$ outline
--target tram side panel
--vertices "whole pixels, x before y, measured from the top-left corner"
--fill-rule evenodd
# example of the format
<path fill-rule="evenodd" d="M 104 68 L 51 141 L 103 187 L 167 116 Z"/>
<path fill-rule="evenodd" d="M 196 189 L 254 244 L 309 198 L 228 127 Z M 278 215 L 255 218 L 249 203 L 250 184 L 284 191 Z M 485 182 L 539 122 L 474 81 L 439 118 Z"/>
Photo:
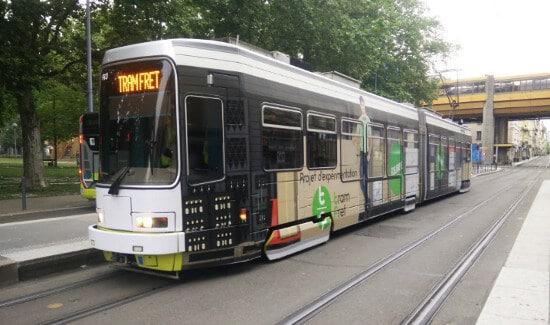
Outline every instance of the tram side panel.
<path fill-rule="evenodd" d="M 465 169 L 469 169 L 464 157 L 465 154 L 464 145 L 469 142 L 468 137 L 468 130 L 457 125 L 452 124 L 447 121 L 429 116 L 426 120 L 427 122 L 427 132 L 425 141 L 426 145 L 426 158 L 427 164 L 425 169 L 426 191 L 426 199 L 430 199 L 459 191 L 469 182 L 469 173 Z"/>
<path fill-rule="evenodd" d="M 264 173 L 262 177 L 272 185 L 268 186 L 272 190 L 264 200 L 267 204 L 264 212 L 270 221 L 270 230 L 266 239 L 266 255 L 271 259 L 279 258 L 300 250 L 313 246 L 328 240 L 333 220 L 335 229 L 358 223 L 359 209 L 359 158 L 354 165 L 341 166 L 339 157 L 341 144 L 336 131 L 336 124 L 340 119 L 340 115 L 334 114 L 343 103 L 335 103 L 332 108 L 336 110 L 329 113 L 327 107 L 321 107 L 318 100 L 312 100 L 301 91 L 271 84 L 266 81 L 245 82 L 245 89 L 251 105 L 250 111 L 259 129 L 255 129 L 251 135 L 251 148 L 261 163 L 253 173 Z M 333 128 L 325 130 L 308 130 L 308 122 L 309 118 L 325 120 Z M 329 150 L 331 154 L 314 156 L 320 161 L 310 162 L 312 150 Z M 263 85 L 274 92 L 268 93 L 260 85 Z M 315 144 L 315 141 L 328 141 L 324 144 Z M 325 159 L 331 160 L 325 169 Z M 258 191 L 254 196 L 261 197 L 262 193 Z M 279 95 L 274 98 L 273 93 Z M 353 155 L 358 157 L 358 152 Z"/>

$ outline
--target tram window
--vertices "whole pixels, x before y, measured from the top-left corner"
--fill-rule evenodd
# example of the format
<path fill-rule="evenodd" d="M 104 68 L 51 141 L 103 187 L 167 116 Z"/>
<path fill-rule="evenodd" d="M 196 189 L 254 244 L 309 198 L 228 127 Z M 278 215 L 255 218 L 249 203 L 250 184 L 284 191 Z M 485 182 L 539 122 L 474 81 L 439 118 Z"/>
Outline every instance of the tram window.
<path fill-rule="evenodd" d="M 402 171 L 402 139 L 401 130 L 398 128 L 388 127 L 387 134 L 387 158 L 388 172 L 388 176 L 392 176 L 400 174 Z"/>
<path fill-rule="evenodd" d="M 308 168 L 334 168 L 337 163 L 337 152 L 336 119 L 332 116 L 327 116 L 311 113 L 307 117 L 307 162 Z"/>
<path fill-rule="evenodd" d="M 222 101 L 217 98 L 212 98 L 193 96 L 188 96 L 185 100 L 186 108 L 187 138 L 188 175 L 190 184 L 197 184 L 222 179 L 224 174 L 224 160 L 223 151 L 224 141 L 223 132 Z"/>
<path fill-rule="evenodd" d="M 370 129 L 370 133 L 368 139 L 372 145 L 371 144 L 372 151 L 370 155 L 370 159 L 368 163 L 368 174 L 369 178 L 377 178 L 385 176 L 385 159 L 386 155 L 385 136 L 386 138 L 384 126 L 376 124 L 367 124 Z"/>
<path fill-rule="evenodd" d="M 268 106 L 262 107 L 262 136 L 263 162 L 265 170 L 293 170 L 301 169 L 303 165 L 303 148 L 302 125 L 302 112 L 293 109 Z"/>
<path fill-rule="evenodd" d="M 440 140 L 439 136 L 431 134 L 429 136 L 429 171 L 432 172 L 436 170 L 436 153 L 440 144 Z"/>
<path fill-rule="evenodd" d="M 461 168 L 462 166 L 462 162 L 464 155 L 464 146 L 465 146 L 464 142 L 457 142 L 456 145 L 456 157 L 455 162 L 456 168 Z"/>
<path fill-rule="evenodd" d="M 441 138 L 440 153 L 440 161 L 435 165 L 439 164 L 439 168 L 437 167 L 435 168 L 439 171 L 443 171 L 448 169 L 448 157 L 449 153 L 448 140 L 447 138 L 442 136 Z"/>
<path fill-rule="evenodd" d="M 457 167 L 455 167 L 457 153 L 456 144 L 455 140 L 453 138 L 449 138 L 449 142 L 448 153 L 449 151 L 448 168 L 449 170 L 453 170 Z"/>
<path fill-rule="evenodd" d="M 357 120 L 343 120 L 341 122 L 341 136 L 340 151 L 342 175 L 342 181 L 356 180 L 360 178 L 359 166 L 360 162 L 360 154 L 363 129 L 363 124 Z"/>
<path fill-rule="evenodd" d="M 404 130 L 404 136 L 405 150 L 404 148 L 405 156 L 405 174 L 411 174 L 418 173 L 419 163 L 418 157 L 419 149 L 419 136 L 417 130 Z"/>

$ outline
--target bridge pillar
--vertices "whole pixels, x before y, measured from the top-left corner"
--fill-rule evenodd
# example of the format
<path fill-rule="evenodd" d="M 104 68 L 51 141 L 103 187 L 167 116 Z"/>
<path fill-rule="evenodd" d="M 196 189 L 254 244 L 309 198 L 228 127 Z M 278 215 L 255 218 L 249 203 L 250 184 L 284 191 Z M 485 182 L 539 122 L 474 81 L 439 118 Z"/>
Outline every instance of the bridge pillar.
<path fill-rule="evenodd" d="M 510 146 L 508 144 L 508 118 L 501 117 L 497 117 L 495 120 L 495 140 L 496 144 L 495 151 L 497 156 L 495 161 L 499 164 L 509 163 L 508 151 L 510 150 Z"/>
<path fill-rule="evenodd" d="M 486 88 L 486 101 L 483 107 L 482 140 L 482 145 L 484 149 L 484 156 L 483 163 L 488 164 L 492 163 L 494 158 L 495 123 L 494 112 L 494 75 L 488 75 L 486 81 L 485 90 Z"/>

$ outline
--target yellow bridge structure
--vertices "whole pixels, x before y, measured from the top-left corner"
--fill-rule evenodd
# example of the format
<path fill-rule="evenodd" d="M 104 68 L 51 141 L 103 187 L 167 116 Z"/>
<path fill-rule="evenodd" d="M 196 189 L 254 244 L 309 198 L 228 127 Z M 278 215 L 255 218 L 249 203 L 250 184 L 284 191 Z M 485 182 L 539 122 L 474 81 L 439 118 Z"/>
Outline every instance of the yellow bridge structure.
<path fill-rule="evenodd" d="M 438 113 L 455 121 L 483 123 L 482 142 L 484 148 L 493 148 L 493 150 L 487 150 L 487 161 L 493 161 L 493 154 L 498 157 L 500 149 L 508 147 L 508 120 L 521 120 L 550 118 L 550 73 L 523 75 L 507 77 L 495 77 L 491 75 L 481 78 L 464 79 L 453 81 L 443 79 L 439 91 L 439 96 L 433 103 L 431 108 Z"/>

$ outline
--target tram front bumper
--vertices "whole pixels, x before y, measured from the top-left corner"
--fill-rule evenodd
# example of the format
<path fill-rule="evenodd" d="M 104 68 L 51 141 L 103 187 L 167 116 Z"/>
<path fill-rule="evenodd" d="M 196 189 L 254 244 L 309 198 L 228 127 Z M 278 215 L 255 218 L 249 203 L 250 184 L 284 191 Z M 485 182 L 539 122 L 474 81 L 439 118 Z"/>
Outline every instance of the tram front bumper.
<path fill-rule="evenodd" d="M 105 251 L 127 254 L 152 255 L 162 255 L 180 253 L 185 252 L 185 233 L 181 232 L 173 233 L 141 233 L 125 232 L 100 228 L 96 225 L 92 225 L 88 227 L 88 234 L 91 246 L 94 248 Z"/>

